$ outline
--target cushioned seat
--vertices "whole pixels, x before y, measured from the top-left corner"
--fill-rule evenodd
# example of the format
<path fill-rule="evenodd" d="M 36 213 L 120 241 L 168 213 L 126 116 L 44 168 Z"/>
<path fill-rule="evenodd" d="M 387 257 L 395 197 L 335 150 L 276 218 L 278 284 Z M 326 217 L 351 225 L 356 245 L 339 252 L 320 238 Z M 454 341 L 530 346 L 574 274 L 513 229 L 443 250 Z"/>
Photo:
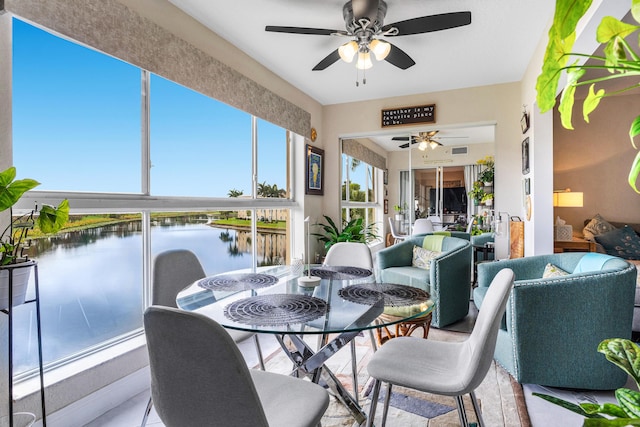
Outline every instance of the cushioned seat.
<path fill-rule="evenodd" d="M 489 285 L 494 276 L 503 268 L 510 268 L 515 274 L 515 283 L 499 333 L 494 358 L 519 382 L 557 387 L 604 390 L 623 387 L 628 375 L 597 352 L 598 343 L 607 338 L 631 338 L 632 322 L 636 275 L 636 267 L 622 259 L 605 254 L 568 252 L 483 263 L 478 265 L 478 286 L 474 291 L 474 303 L 481 309 Z M 542 277 L 548 264 L 556 266 L 554 277 Z"/>
<path fill-rule="evenodd" d="M 432 326 L 442 327 L 462 319 L 468 314 L 470 293 L 471 255 L 471 247 L 469 241 L 459 238 L 446 235 L 426 235 L 413 236 L 402 242 L 377 252 L 377 276 L 381 282 L 403 284 L 420 288 L 429 292 L 435 305 L 433 312 Z M 441 240 L 440 254 L 429 261 L 429 269 L 412 266 L 414 246 L 423 247 L 427 237 L 434 237 Z"/>

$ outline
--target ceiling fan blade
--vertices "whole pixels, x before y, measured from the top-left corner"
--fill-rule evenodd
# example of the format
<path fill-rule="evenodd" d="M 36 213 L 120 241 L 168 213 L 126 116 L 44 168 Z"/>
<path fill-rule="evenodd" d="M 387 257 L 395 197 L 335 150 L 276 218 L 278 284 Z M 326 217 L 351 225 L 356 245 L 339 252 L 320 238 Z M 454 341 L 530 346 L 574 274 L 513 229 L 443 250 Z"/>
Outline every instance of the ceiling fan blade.
<path fill-rule="evenodd" d="M 388 35 L 388 37 L 409 35 L 418 34 L 448 29 L 468 25 L 471 23 L 471 11 L 456 12 L 419 17 L 386 25 L 382 29 L 383 32 L 395 27 L 398 29 L 398 33 L 394 35 Z"/>
<path fill-rule="evenodd" d="M 392 44 L 390 44 L 391 48 L 390 52 L 385 60 L 395 66 L 404 70 L 414 65 L 415 65 L 415 61 L 407 54 L 399 48 Z"/>
<path fill-rule="evenodd" d="M 291 33 L 295 34 L 318 35 L 332 35 L 336 34 L 343 35 L 348 35 L 345 31 L 326 29 L 311 28 L 301 27 L 277 26 L 266 26 L 264 30 L 270 32 Z"/>
<path fill-rule="evenodd" d="M 392 140 L 395 141 L 409 141 L 409 137 L 408 136 L 406 137 L 393 137 Z"/>
<path fill-rule="evenodd" d="M 320 71 L 325 69 L 339 60 L 340 58 L 338 51 L 338 49 L 336 49 L 326 57 L 317 64 L 312 70 L 315 71 Z"/>
<path fill-rule="evenodd" d="M 400 148 L 407 148 L 409 147 L 409 143 L 405 143 L 407 144 L 403 144 L 398 147 Z"/>

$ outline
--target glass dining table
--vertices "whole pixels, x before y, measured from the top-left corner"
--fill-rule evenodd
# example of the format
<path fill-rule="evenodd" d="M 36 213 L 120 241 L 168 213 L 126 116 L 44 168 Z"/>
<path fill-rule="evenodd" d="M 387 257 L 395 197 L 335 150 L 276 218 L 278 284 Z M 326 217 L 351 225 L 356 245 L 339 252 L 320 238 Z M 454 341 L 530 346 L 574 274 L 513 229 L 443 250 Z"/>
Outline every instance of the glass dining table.
<path fill-rule="evenodd" d="M 313 266 L 301 274 L 320 277 L 316 287 L 302 287 L 297 284 L 301 273 L 296 274 L 293 268 L 285 266 L 261 267 L 255 271 L 239 271 L 207 277 L 197 281 L 179 293 L 176 300 L 178 307 L 184 310 L 197 312 L 209 317 L 228 329 L 273 335 L 294 365 L 292 376 L 305 376 L 329 389 L 348 409 L 359 425 L 365 423 L 366 415 L 359 404 L 357 394 L 351 394 L 325 364 L 327 360 L 364 330 L 384 327 L 428 315 L 434 307 L 427 292 L 415 287 L 384 283 L 376 283 L 370 270 L 354 267 Z M 304 338 L 314 335 L 320 337 L 317 349 L 313 348 Z M 380 316 L 389 312 L 392 316 Z"/>

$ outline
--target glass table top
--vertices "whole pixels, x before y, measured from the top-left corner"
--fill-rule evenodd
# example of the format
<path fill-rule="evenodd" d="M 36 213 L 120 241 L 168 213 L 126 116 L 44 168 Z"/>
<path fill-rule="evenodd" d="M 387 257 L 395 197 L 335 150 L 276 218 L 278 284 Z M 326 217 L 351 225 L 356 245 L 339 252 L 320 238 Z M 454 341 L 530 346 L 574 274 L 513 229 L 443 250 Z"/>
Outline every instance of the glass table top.
<path fill-rule="evenodd" d="M 433 309 L 433 303 L 425 291 L 410 286 L 374 282 L 374 277 L 369 271 L 352 267 L 311 266 L 311 274 L 320 278 L 319 286 L 307 288 L 298 285 L 298 276 L 294 275 L 292 268 L 285 266 L 259 268 L 255 273 L 248 271 L 240 271 L 208 277 L 197 281 L 179 293 L 176 302 L 181 309 L 198 312 L 212 318 L 226 328 L 254 332 L 280 334 L 284 333 L 309 334 L 341 333 L 379 327 L 426 315 Z M 386 323 L 372 322 L 384 312 L 393 312 L 393 317 L 387 318 Z"/>

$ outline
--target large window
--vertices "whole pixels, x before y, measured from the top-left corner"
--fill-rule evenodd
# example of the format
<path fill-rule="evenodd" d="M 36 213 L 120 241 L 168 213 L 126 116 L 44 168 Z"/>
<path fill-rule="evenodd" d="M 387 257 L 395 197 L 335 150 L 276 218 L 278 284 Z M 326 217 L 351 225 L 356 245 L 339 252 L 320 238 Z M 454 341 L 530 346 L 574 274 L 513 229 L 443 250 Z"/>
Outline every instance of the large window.
<path fill-rule="evenodd" d="M 157 253 L 174 247 L 194 250 L 208 274 L 286 263 L 289 250 L 289 209 L 296 204 L 291 200 L 290 164 L 291 134 L 286 130 L 144 70 L 66 40 L 13 19 L 13 153 L 19 177 L 35 178 L 43 184 L 22 198 L 20 207 L 27 210 L 35 203 L 56 203 L 62 196 L 69 199 L 73 217 L 62 234 L 34 242 L 32 256 L 38 260 L 43 318 L 43 354 L 50 367 L 141 332 L 143 307 L 148 303 L 152 260 Z M 17 376 L 27 376 L 37 363 L 32 307 L 25 305 L 16 309 Z"/>
<path fill-rule="evenodd" d="M 342 203 L 342 219 L 348 221 L 355 218 L 363 218 L 365 225 L 380 223 L 382 217 L 380 213 L 381 209 L 377 201 L 378 197 L 376 189 L 376 178 L 380 172 L 374 167 L 356 158 L 343 153 L 342 156 Z"/>

